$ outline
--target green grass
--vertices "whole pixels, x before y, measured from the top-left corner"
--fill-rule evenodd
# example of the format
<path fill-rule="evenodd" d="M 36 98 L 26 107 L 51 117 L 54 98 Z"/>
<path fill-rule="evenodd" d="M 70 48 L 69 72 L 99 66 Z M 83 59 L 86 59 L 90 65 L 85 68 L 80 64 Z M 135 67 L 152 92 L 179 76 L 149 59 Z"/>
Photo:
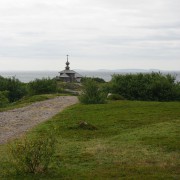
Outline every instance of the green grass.
<path fill-rule="evenodd" d="M 126 101 L 118 101 L 116 102 L 110 102 L 106 104 L 98 105 L 85 105 L 77 104 L 65 110 L 48 121 L 39 125 L 28 134 L 29 137 L 34 136 L 43 131 L 51 131 L 56 128 L 55 134 L 58 140 L 56 152 L 56 160 L 60 160 L 60 166 L 51 163 L 51 170 L 46 174 L 40 175 L 16 175 L 11 172 L 11 165 L 6 161 L 7 153 L 7 145 L 0 146 L 0 178 L 15 179 L 79 179 L 164 179 L 179 179 L 179 167 L 180 161 L 179 155 L 180 145 L 179 140 L 180 102 L 148 102 Z M 79 121 L 85 121 L 97 127 L 97 130 L 87 130 L 76 128 Z M 10 171 L 7 174 L 7 168 Z"/>
<path fill-rule="evenodd" d="M 32 104 L 32 103 L 46 100 L 54 98 L 58 96 L 67 96 L 67 94 L 45 94 L 41 95 L 27 96 L 23 98 L 16 102 L 12 103 L 10 103 L 7 107 L 1 108 L 0 107 L 0 112 L 13 109 L 22 107 Z"/>

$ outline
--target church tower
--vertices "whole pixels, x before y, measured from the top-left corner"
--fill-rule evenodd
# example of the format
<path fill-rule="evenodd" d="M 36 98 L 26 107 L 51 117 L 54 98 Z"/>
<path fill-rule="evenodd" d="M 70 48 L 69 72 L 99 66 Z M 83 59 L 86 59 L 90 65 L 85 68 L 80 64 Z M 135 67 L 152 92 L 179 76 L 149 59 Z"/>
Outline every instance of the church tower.
<path fill-rule="evenodd" d="M 70 70 L 69 64 L 70 64 L 68 60 L 69 55 L 67 55 L 67 60 L 65 69 L 68 70 Z"/>

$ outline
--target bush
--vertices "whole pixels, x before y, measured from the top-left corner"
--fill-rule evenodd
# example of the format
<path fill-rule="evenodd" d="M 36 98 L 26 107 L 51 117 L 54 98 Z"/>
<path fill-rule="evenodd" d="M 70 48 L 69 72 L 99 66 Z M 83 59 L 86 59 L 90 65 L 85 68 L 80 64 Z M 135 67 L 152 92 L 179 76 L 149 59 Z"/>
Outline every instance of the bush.
<path fill-rule="evenodd" d="M 145 74 L 140 73 L 138 74 L 116 75 L 113 75 L 111 82 L 111 92 L 121 95 L 127 99 L 132 100 L 146 100 L 159 101 L 163 101 L 180 100 L 180 84 L 175 82 L 175 77 L 172 76 L 168 74 L 169 75 L 162 75 L 161 73 L 157 73 Z"/>
<path fill-rule="evenodd" d="M 7 92 L 1 92 L 0 90 L 0 108 L 3 107 L 5 107 L 9 102 L 8 98 L 7 97 Z"/>
<path fill-rule="evenodd" d="M 180 82 L 176 83 L 177 84 L 173 87 L 172 91 L 172 95 L 174 100 L 180 101 Z"/>
<path fill-rule="evenodd" d="M 32 95 L 46 94 L 53 93 L 57 92 L 57 81 L 54 79 L 46 78 L 48 79 L 44 78 L 42 79 L 37 79 L 34 81 L 32 81 L 28 84 L 29 94 Z"/>
<path fill-rule="evenodd" d="M 111 94 L 108 96 L 108 100 L 124 100 L 126 99 L 122 96 L 118 94 Z"/>
<path fill-rule="evenodd" d="M 17 140 L 12 144 L 10 146 L 10 154 L 11 162 L 17 173 L 35 173 L 33 174 L 45 172 L 48 170 L 49 165 L 52 160 L 55 153 L 55 141 L 56 143 L 55 136 L 52 135 L 42 134 L 37 137 L 32 139 L 28 139 L 27 137 L 22 140 Z"/>
<path fill-rule="evenodd" d="M 86 81 L 87 80 L 93 80 L 98 83 L 105 83 L 105 80 L 101 78 L 95 77 L 90 78 L 92 77 L 83 77 L 81 80 L 82 83 Z"/>
<path fill-rule="evenodd" d="M 6 91 L 10 92 L 8 94 L 8 98 L 10 102 L 12 102 L 16 101 L 20 99 L 27 94 L 27 92 L 26 85 L 14 77 L 10 78 L 5 78 L 0 76 L 0 91 Z"/>
<path fill-rule="evenodd" d="M 94 80 L 90 79 L 86 80 L 83 84 L 83 88 L 82 93 L 79 97 L 80 102 L 84 104 L 100 104 L 105 103 L 106 97 L 104 93 L 102 93 L 102 92 L 98 86 L 98 85 Z"/>

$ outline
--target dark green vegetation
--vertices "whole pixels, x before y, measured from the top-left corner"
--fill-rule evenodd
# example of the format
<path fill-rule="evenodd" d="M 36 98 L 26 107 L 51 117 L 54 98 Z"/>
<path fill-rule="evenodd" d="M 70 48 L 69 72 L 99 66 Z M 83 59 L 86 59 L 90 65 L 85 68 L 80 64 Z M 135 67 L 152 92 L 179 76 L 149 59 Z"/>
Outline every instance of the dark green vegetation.
<path fill-rule="evenodd" d="M 7 145 L 0 146 L 0 179 L 88 179 L 173 179 L 179 179 L 179 166 L 180 160 L 179 155 L 180 145 L 179 141 L 180 135 L 179 131 L 180 111 L 180 102 L 155 102 L 133 101 L 115 101 L 104 104 L 94 105 L 84 105 L 78 104 L 67 109 L 50 120 L 40 125 L 28 134 L 28 138 L 37 137 L 44 132 L 54 132 L 57 139 L 54 161 L 49 165 L 49 172 L 37 174 L 16 174 L 10 163 L 7 159 Z M 87 129 L 78 125 L 83 121 L 97 128 L 93 129 Z M 59 166 L 56 162 L 60 162 Z"/>
<path fill-rule="evenodd" d="M 0 76 L 0 111 L 1 111 L 3 107 L 4 109 L 8 107 L 9 108 L 15 107 L 18 105 L 28 103 L 32 103 L 32 102 L 44 100 L 49 99 L 49 97 L 53 98 L 59 94 L 71 94 L 71 92 L 67 92 L 65 91 L 63 86 L 60 84 L 54 79 L 45 78 L 41 79 L 37 79 L 28 83 L 23 83 L 13 77 L 14 78 L 5 78 Z M 55 95 L 51 95 L 47 96 L 47 94 L 51 94 L 53 93 Z"/>
<path fill-rule="evenodd" d="M 25 84 L 21 82 L 17 79 L 16 80 L 13 76 L 13 78 L 4 78 L 0 76 L 0 92 L 2 92 L 1 95 L 0 95 L 2 98 L 2 93 L 3 93 L 6 98 L 7 98 L 9 102 L 14 102 L 20 99 L 27 94 L 27 90 Z M 2 106 L 4 105 L 3 103 Z M 6 103 L 5 104 L 6 106 Z"/>
<path fill-rule="evenodd" d="M 81 80 L 82 83 L 88 80 L 92 80 L 98 83 L 105 83 L 105 80 L 101 78 L 95 77 L 90 78 L 92 77 L 83 77 Z"/>
<path fill-rule="evenodd" d="M 6 106 L 9 102 L 7 95 L 8 96 L 7 94 L 9 93 L 6 91 L 0 91 L 0 108 Z"/>
<path fill-rule="evenodd" d="M 175 78 L 171 75 L 164 75 L 160 73 L 156 73 L 146 74 L 138 73 L 140 74 L 115 75 L 113 75 L 112 79 L 109 86 L 109 90 L 113 93 L 115 93 L 121 95 L 125 98 L 129 100 L 135 100 L 156 101 L 180 101 L 180 82 L 175 82 Z"/>
<path fill-rule="evenodd" d="M 111 81 L 107 83 L 103 82 L 100 78 L 84 78 L 82 79 L 83 85 L 83 93 L 79 98 L 82 103 L 87 104 L 93 104 L 104 103 L 105 101 L 105 97 L 109 94 L 107 93 L 112 93 L 108 98 L 108 99 L 113 100 L 121 100 L 125 99 L 130 100 L 153 101 L 180 101 L 180 82 L 178 82 L 174 81 L 176 80 L 174 76 L 168 74 L 164 75 L 160 73 L 153 73 L 147 74 L 140 73 L 136 74 L 116 75 L 112 75 L 112 79 Z"/>
<path fill-rule="evenodd" d="M 106 99 L 106 94 L 104 94 L 101 90 L 101 89 L 97 83 L 97 82 L 91 79 L 86 79 L 83 83 L 83 87 L 81 95 L 79 97 L 80 102 L 84 104 L 101 104 L 105 103 Z"/>
<path fill-rule="evenodd" d="M 129 99 L 127 100 L 160 101 L 180 101 L 180 82 L 176 82 L 174 77 L 170 75 L 162 75 L 161 73 L 157 73 L 145 74 L 140 73 L 138 74 L 113 75 L 112 80 L 107 83 L 103 79 L 95 77 L 93 78 L 88 78 L 86 77 L 82 78 L 82 83 L 84 87 L 80 84 L 76 83 L 70 83 L 58 82 L 54 79 L 46 78 L 41 79 L 37 79 L 28 83 L 23 83 L 14 77 L 10 78 L 5 78 L 0 75 L 0 108 L 6 107 L 19 100 L 25 97 L 36 95 L 45 94 L 59 93 L 77 95 L 83 88 L 83 93 L 79 100 L 83 103 L 90 104 L 104 103 L 106 97 L 108 93 L 113 93 L 110 99 L 112 100 Z"/>
<path fill-rule="evenodd" d="M 57 81 L 54 79 L 47 78 L 49 79 L 44 78 L 42 79 L 37 79 L 28 83 L 28 86 L 29 94 L 32 95 L 42 94 L 55 93 L 57 92 Z"/>

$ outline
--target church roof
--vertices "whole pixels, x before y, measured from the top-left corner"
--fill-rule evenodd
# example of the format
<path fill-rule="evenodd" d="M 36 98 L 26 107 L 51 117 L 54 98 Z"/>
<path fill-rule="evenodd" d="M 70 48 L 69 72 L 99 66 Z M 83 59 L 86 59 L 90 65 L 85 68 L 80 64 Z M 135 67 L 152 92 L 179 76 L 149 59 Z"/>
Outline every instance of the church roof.
<path fill-rule="evenodd" d="M 60 77 L 64 78 L 68 78 L 70 77 L 66 74 L 64 73 L 60 75 Z"/>
<path fill-rule="evenodd" d="M 77 73 L 76 72 L 72 70 L 64 70 L 59 72 L 60 73 L 73 74 Z"/>

